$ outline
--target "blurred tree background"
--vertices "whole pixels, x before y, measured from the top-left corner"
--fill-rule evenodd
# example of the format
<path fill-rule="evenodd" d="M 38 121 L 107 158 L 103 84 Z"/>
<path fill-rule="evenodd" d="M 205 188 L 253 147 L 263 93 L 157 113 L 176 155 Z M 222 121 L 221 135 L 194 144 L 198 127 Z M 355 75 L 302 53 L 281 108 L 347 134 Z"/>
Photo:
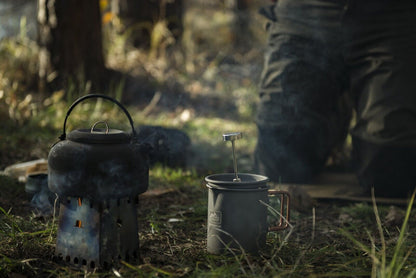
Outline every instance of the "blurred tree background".
<path fill-rule="evenodd" d="M 258 8 L 271 3 L 266 0 L 93 0 L 1 0 L 0 8 L 0 119 L 3 123 L 0 132 L 0 168 L 14 162 L 46 156 L 51 137 L 60 127 L 68 105 L 79 96 L 94 92 L 110 95 L 130 106 L 136 122 L 143 125 L 150 121 L 185 129 L 192 125 L 189 121 L 207 117 L 252 123 L 257 97 L 255 92 L 261 69 L 263 51 L 265 44 L 264 20 L 258 13 Z"/>
<path fill-rule="evenodd" d="M 206 34 L 197 34 L 192 26 L 197 19 L 194 14 L 186 23 L 186 35 L 184 45 L 188 46 L 187 51 L 194 53 L 194 44 L 205 44 L 211 47 L 211 43 L 215 43 L 222 40 L 229 43 L 228 48 L 245 47 L 250 46 L 247 39 L 249 17 L 247 13 L 250 1 L 243 0 L 208 1 L 202 0 L 194 1 L 172 0 L 145 0 L 141 1 L 125 0 L 97 0 L 91 1 L 73 0 L 69 1 L 59 0 L 39 0 L 37 10 L 38 35 L 37 40 L 39 48 L 39 90 L 44 91 L 51 91 L 67 87 L 69 81 L 79 85 L 89 82 L 89 86 L 94 90 L 104 89 L 110 73 L 106 70 L 103 53 L 102 21 L 105 24 L 112 23 L 112 31 L 121 36 L 125 36 L 125 42 L 134 47 L 149 50 L 152 57 L 165 55 L 157 52 L 166 50 L 167 46 L 176 45 L 181 41 L 184 28 L 184 11 L 202 11 L 208 7 L 215 17 L 215 10 L 225 10 L 224 16 L 228 22 L 228 29 L 225 34 L 221 29 L 217 29 L 218 33 L 214 31 L 213 37 L 209 38 L 210 23 L 217 24 L 213 21 L 204 22 L 200 25 L 206 25 L 201 32 Z M 213 38 L 217 36 L 222 38 Z"/>
<path fill-rule="evenodd" d="M 59 0 L 38 0 L 38 34 L 39 56 L 39 86 L 41 91 L 45 90 L 50 91 L 62 88 L 68 86 L 68 82 L 73 82 L 79 84 L 90 81 L 92 89 L 100 89 L 100 83 L 106 79 L 102 43 L 102 33 L 99 0 L 91 1 L 73 0 L 69 1 Z"/>

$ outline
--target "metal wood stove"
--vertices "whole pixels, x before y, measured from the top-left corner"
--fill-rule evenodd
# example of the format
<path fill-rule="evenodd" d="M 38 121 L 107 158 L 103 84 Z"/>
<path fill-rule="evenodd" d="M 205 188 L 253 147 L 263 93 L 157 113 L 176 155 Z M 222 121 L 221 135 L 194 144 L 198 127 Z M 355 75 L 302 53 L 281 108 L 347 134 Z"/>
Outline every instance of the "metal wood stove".
<path fill-rule="evenodd" d="M 90 268 L 101 267 L 105 268 L 115 263 L 121 259 L 128 261 L 138 257 L 139 247 L 137 213 L 138 195 L 146 191 L 148 186 L 148 174 L 147 149 L 145 145 L 137 142 L 133 122 L 127 110 L 117 101 L 105 95 L 87 95 L 75 101 L 68 110 L 63 127 L 63 133 L 60 137 L 60 141 L 51 148 L 48 159 L 48 185 L 50 190 L 58 194 L 60 202 L 59 225 L 55 252 L 57 256 L 73 264 Z M 66 136 L 66 122 L 71 112 L 78 103 L 90 98 L 103 98 L 111 101 L 118 105 L 125 113 L 130 123 L 132 130 L 131 134 L 115 129 L 110 129 L 106 122 L 104 129 L 97 129 L 95 123 L 91 129 L 75 129 Z"/>

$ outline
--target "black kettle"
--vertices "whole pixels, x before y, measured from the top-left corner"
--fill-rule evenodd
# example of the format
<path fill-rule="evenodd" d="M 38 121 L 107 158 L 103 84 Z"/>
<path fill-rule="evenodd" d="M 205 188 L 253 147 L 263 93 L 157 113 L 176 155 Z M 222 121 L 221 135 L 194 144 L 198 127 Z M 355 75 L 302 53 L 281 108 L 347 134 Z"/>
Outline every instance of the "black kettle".
<path fill-rule="evenodd" d="M 149 169 L 147 151 L 147 146 L 138 142 L 132 119 L 125 107 L 118 101 L 106 95 L 90 94 L 77 99 L 70 107 L 67 112 L 63 126 L 63 132 L 58 143 L 51 148 L 48 158 L 48 186 L 51 191 L 56 193 L 61 197 L 77 197 L 100 201 L 108 199 L 114 199 L 129 196 L 135 196 L 146 191 L 148 187 L 148 175 Z M 109 128 L 106 122 L 97 122 L 91 128 L 75 129 L 66 135 L 66 126 L 67 120 L 73 109 L 81 102 L 91 98 L 101 98 L 109 100 L 118 105 L 127 117 L 131 126 L 131 133 L 116 129 Z M 99 124 L 105 124 L 105 128 L 95 128 Z"/>

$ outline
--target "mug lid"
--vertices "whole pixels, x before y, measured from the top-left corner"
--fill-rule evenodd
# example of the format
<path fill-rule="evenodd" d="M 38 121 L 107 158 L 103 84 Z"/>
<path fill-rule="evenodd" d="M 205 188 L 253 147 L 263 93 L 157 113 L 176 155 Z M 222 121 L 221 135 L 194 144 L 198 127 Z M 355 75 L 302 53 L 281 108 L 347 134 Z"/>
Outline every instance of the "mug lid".
<path fill-rule="evenodd" d="M 269 181 L 268 177 L 256 174 L 244 173 L 238 173 L 238 177 L 242 180 L 239 182 L 234 182 L 235 174 L 233 173 L 223 173 L 219 174 L 215 174 L 204 177 L 208 187 L 219 188 L 224 189 L 222 188 L 235 189 L 249 189 L 268 188 L 267 181 Z"/>

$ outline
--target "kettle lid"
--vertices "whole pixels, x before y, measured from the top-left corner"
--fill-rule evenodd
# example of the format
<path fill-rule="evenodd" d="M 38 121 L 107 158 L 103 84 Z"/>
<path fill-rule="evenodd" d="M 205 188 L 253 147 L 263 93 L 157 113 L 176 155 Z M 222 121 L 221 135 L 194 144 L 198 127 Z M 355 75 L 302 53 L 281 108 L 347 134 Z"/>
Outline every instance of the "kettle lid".
<path fill-rule="evenodd" d="M 121 130 L 115 129 L 95 129 L 92 132 L 91 129 L 77 129 L 72 131 L 67 135 L 67 139 L 71 141 L 82 143 L 91 144 L 116 144 L 129 143 L 131 140 L 131 135 Z"/>

